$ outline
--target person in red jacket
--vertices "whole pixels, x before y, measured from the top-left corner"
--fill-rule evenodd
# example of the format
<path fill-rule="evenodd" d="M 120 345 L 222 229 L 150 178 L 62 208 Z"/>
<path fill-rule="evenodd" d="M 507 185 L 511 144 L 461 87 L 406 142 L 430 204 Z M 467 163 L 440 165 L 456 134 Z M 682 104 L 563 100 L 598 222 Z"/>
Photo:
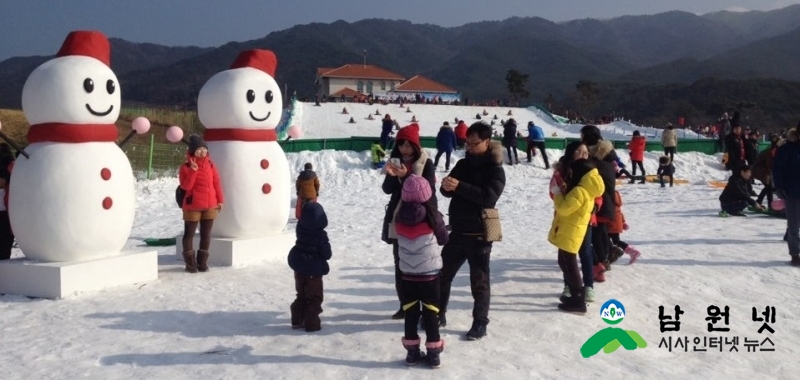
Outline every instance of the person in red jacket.
<path fill-rule="evenodd" d="M 218 173 L 209 155 L 206 143 L 197 134 L 189 137 L 189 147 L 187 153 L 187 162 L 181 166 L 179 173 L 180 187 L 186 192 L 182 206 L 185 229 L 182 241 L 184 249 L 182 254 L 186 265 L 185 270 L 190 273 L 203 272 L 209 271 L 207 264 L 209 256 L 210 235 L 214 220 L 223 207 L 223 193 Z M 195 256 L 193 245 L 193 239 L 199 223 L 200 227 L 200 247 Z"/>
<path fill-rule="evenodd" d="M 460 120 L 454 130 L 456 136 L 457 146 L 459 149 L 464 148 L 467 137 L 467 131 L 468 127 L 464 121 Z"/>
<path fill-rule="evenodd" d="M 630 156 L 632 164 L 632 176 L 629 183 L 634 183 L 636 179 L 637 165 L 641 171 L 641 179 L 640 183 L 645 183 L 645 170 L 643 166 L 644 153 L 646 144 L 646 137 L 641 135 L 639 131 L 637 130 L 633 132 L 633 136 L 629 144 Z"/>
<path fill-rule="evenodd" d="M 633 264 L 639 257 L 641 253 L 633 247 L 620 239 L 620 235 L 623 231 L 627 231 L 629 227 L 622 212 L 622 202 L 620 193 L 615 191 L 614 203 L 616 212 L 613 220 L 609 226 L 609 236 L 613 245 L 610 261 L 613 263 L 624 254 L 630 255 L 629 264 Z"/>

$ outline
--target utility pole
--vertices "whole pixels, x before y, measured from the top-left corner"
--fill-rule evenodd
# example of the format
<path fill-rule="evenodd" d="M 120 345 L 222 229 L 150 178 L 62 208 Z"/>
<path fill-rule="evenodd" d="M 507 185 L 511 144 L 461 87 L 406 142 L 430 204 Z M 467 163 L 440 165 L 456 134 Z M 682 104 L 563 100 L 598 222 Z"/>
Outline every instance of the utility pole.
<path fill-rule="evenodd" d="M 365 48 L 363 51 L 364 63 L 364 67 L 366 67 L 367 57 L 367 51 Z"/>

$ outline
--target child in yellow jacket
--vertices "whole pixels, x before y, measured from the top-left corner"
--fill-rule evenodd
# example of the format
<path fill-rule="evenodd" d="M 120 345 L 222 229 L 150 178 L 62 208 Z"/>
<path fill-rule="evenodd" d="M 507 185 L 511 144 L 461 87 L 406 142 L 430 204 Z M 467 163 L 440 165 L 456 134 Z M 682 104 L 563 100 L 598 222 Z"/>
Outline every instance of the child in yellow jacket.
<path fill-rule="evenodd" d="M 562 302 L 558 307 L 562 311 L 583 313 L 587 311 L 585 300 L 585 294 L 577 256 L 584 239 L 595 203 L 595 198 L 603 194 L 605 187 L 601 176 L 593 163 L 586 159 L 580 159 L 570 163 L 568 185 L 564 194 L 558 187 L 550 188 L 554 195 L 555 215 L 547 240 L 558 248 L 558 262 L 570 291 L 570 297 L 563 297 Z"/>

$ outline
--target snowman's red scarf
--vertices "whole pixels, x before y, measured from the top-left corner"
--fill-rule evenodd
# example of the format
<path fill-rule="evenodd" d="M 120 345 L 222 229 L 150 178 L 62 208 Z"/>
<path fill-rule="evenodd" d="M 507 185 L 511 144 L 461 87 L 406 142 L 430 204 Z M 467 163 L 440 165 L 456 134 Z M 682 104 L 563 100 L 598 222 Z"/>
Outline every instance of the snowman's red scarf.
<path fill-rule="evenodd" d="M 115 142 L 118 136 L 118 131 L 115 124 L 84 124 L 62 123 L 43 123 L 33 125 L 30 127 L 27 137 L 29 143 L 46 142 L 74 143 L 97 142 Z"/>
<path fill-rule="evenodd" d="M 268 141 L 277 141 L 277 135 L 274 129 L 267 130 L 263 129 L 254 130 L 252 129 L 230 128 L 226 128 L 224 129 L 206 129 L 203 138 L 206 141 L 245 141 L 249 142 Z"/>

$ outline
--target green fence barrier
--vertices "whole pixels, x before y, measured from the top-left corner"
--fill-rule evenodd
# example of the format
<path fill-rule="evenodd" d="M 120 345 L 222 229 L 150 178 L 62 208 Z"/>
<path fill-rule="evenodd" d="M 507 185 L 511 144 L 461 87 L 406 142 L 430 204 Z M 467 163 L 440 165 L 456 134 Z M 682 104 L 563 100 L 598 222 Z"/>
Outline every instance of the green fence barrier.
<path fill-rule="evenodd" d="M 379 139 L 372 137 L 355 136 L 348 138 L 310 139 L 291 140 L 280 143 L 286 153 L 306 151 L 335 150 L 363 151 L 369 150 L 372 143 Z M 699 152 L 707 154 L 714 154 L 719 152 L 719 143 L 714 140 L 704 140 L 689 139 L 678 141 L 678 152 Z M 571 142 L 580 140 L 577 138 L 546 138 L 545 145 L 547 149 L 563 149 Z M 420 137 L 420 144 L 426 148 L 435 148 L 435 137 Z M 645 148 L 646 151 L 663 151 L 660 141 L 648 141 Z M 629 140 L 612 140 L 616 149 L 624 150 Z M 518 149 L 525 150 L 527 145 L 526 138 L 518 138 Z M 766 149 L 771 144 L 762 141 L 759 146 L 759 150 Z M 494 139 L 500 142 L 500 137 Z"/>

